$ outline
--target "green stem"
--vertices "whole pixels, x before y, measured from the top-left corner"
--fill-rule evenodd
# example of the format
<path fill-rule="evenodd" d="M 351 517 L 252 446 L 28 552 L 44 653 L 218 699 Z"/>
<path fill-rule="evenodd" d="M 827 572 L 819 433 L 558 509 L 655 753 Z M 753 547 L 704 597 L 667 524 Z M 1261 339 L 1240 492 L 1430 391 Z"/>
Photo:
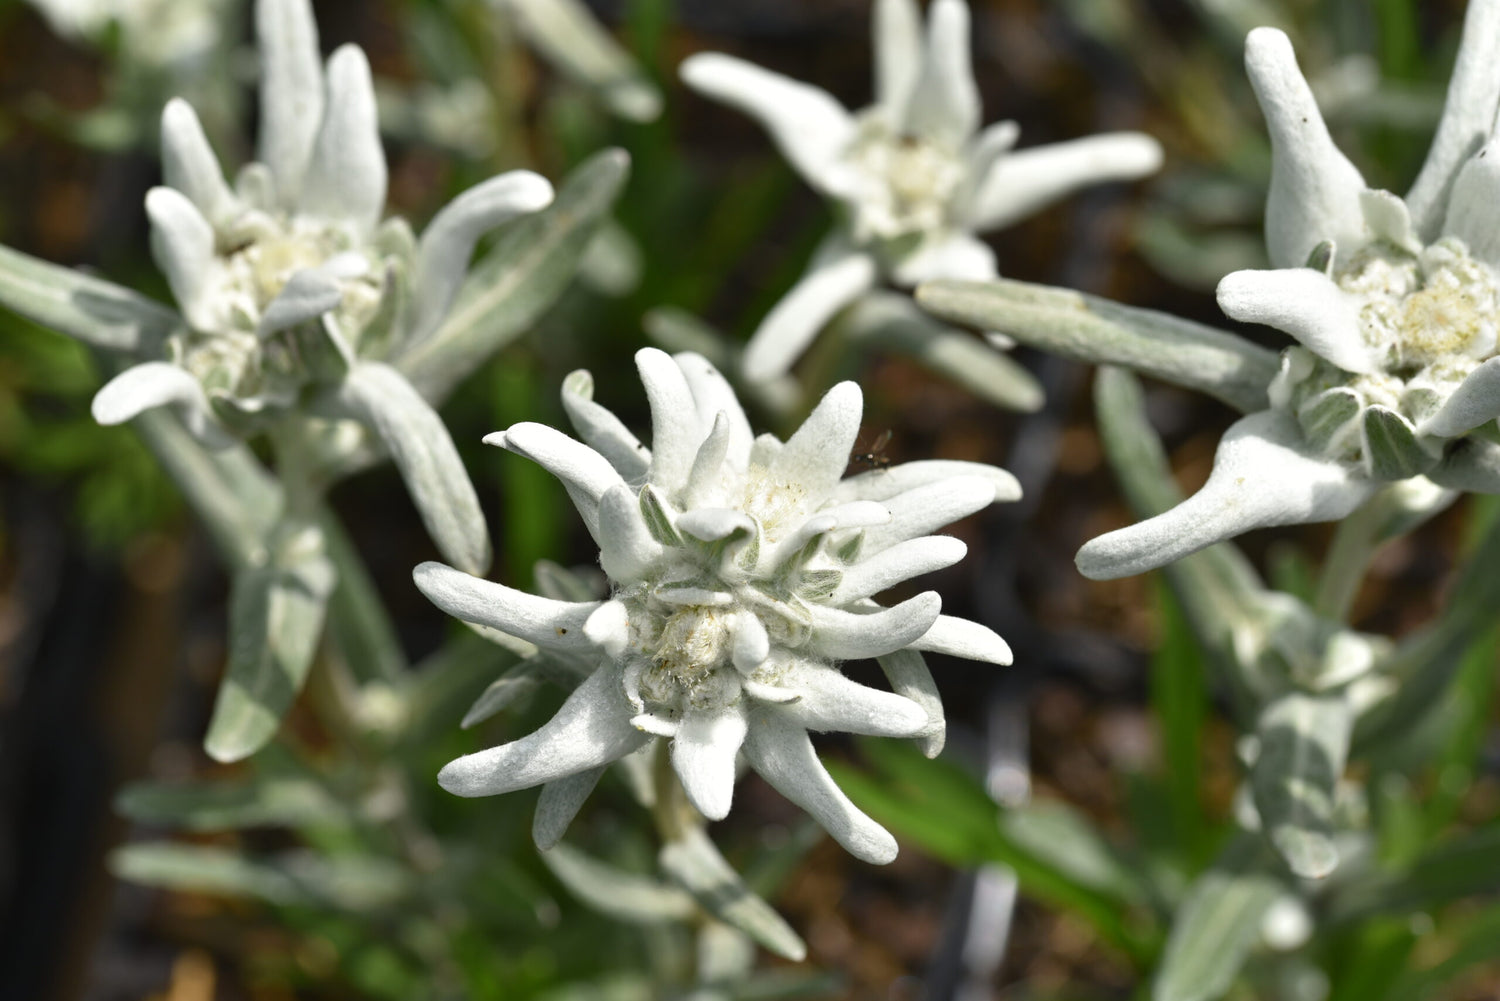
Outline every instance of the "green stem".
<path fill-rule="evenodd" d="M 689 802 L 680 781 L 671 765 L 668 740 L 659 740 L 657 744 L 652 773 L 655 795 L 651 811 L 658 835 L 664 844 L 679 840 L 689 833 L 702 827 L 704 822 L 703 818 Z"/>
<path fill-rule="evenodd" d="M 1332 544 L 1320 575 L 1313 608 L 1319 615 L 1342 623 L 1347 622 L 1355 599 L 1362 584 L 1370 561 L 1381 543 L 1380 529 L 1390 514 L 1383 493 L 1375 496 L 1338 524 Z"/>

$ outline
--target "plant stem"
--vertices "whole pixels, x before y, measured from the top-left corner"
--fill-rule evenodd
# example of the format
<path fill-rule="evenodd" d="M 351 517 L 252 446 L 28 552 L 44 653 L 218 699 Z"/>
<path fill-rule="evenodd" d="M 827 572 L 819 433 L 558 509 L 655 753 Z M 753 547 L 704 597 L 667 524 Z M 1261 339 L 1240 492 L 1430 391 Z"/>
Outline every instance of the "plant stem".
<path fill-rule="evenodd" d="M 1379 530 L 1389 514 L 1383 492 L 1374 496 L 1339 524 L 1320 576 L 1314 602 L 1314 610 L 1323 617 L 1346 623 L 1370 562 L 1380 543 Z"/>

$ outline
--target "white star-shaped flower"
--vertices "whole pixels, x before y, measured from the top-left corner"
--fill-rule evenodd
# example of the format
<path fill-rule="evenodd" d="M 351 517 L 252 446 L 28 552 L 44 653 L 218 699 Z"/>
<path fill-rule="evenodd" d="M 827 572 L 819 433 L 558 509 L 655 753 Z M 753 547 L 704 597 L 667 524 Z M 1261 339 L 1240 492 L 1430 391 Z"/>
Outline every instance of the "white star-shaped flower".
<path fill-rule="evenodd" d="M 526 737 L 458 759 L 444 768 L 438 779 L 452 793 L 478 797 L 544 785 L 538 816 L 550 815 L 538 843 L 555 842 L 606 766 L 654 739 L 671 740 L 671 761 L 691 803 L 710 820 L 730 811 L 738 754 L 779 791 L 811 813 L 848 851 L 870 862 L 889 862 L 897 853 L 893 837 L 853 806 L 831 779 L 813 750 L 809 730 L 926 738 L 933 754 L 941 741 L 941 706 L 920 652 L 933 651 L 1006 665 L 1011 654 L 1001 637 L 977 623 L 940 614 L 940 596 L 928 591 L 885 609 L 871 597 L 914 576 L 954 564 L 966 554 L 963 542 L 930 532 L 995 502 L 1020 496 L 1014 478 L 999 468 L 969 462 L 919 461 L 842 477 L 860 428 L 863 397 L 853 382 L 834 387 L 790 440 L 755 435 L 725 378 L 701 356 L 644 349 L 635 356 L 652 412 L 653 440 L 649 450 L 592 397 L 592 377 L 580 370 L 565 383 L 564 402 L 583 443 L 547 426 L 525 422 L 486 439 L 542 464 L 562 480 L 596 542 L 611 591 L 606 600 L 573 603 L 535 596 L 431 562 L 415 569 L 416 585 L 438 606 L 463 620 L 519 637 L 588 674 L 550 722 Z M 876 657 L 899 694 L 853 683 L 837 667 L 841 660 Z"/>
<path fill-rule="evenodd" d="M 964 0 L 933 0 L 924 36 L 916 0 L 877 0 L 873 20 L 876 101 L 853 115 L 824 91 L 721 53 L 700 53 L 683 62 L 680 76 L 691 86 L 760 120 L 787 159 L 809 184 L 841 206 L 841 224 L 816 254 L 810 270 L 764 320 L 746 349 L 743 365 L 746 378 L 763 382 L 784 374 L 828 320 L 884 279 L 904 288 L 935 278 L 988 280 L 997 274 L 993 251 L 974 234 L 1006 226 L 1085 185 L 1143 177 L 1160 167 L 1162 153 L 1154 139 L 1139 133 L 1108 134 L 1012 153 L 1019 131 L 1015 122 L 1003 121 L 981 129 L 980 99 L 970 62 L 970 14 Z"/>
<path fill-rule="evenodd" d="M 418 241 L 403 219 L 382 219 L 388 182 L 369 64 L 358 46 L 342 45 L 322 66 L 315 23 L 307 0 L 259 0 L 255 24 L 262 63 L 259 155 L 229 184 L 190 104 L 175 98 L 164 109 L 161 132 L 165 184 L 149 191 L 146 202 L 154 252 L 187 324 L 166 346 L 166 356 L 129 368 L 101 390 L 93 409 L 101 423 L 120 423 L 153 406 L 175 404 L 196 434 L 210 444 L 246 434 L 263 426 L 262 418 L 294 405 L 308 383 L 335 383 L 359 361 L 384 359 L 432 333 L 453 303 L 478 238 L 507 219 L 545 207 L 553 197 L 547 180 L 525 170 L 499 175 L 464 193 L 435 217 Z"/>
<path fill-rule="evenodd" d="M 1445 488 L 1500 493 L 1500 344 L 1500 133 L 1494 132 L 1500 96 L 1500 0 L 1471 2 L 1446 104 L 1425 165 L 1406 198 L 1367 187 L 1358 169 L 1335 147 L 1285 34 L 1272 28 L 1255 29 L 1247 39 L 1246 66 L 1270 130 L 1274 160 L 1266 218 L 1267 245 L 1274 270 L 1235 272 L 1220 282 L 1217 299 L 1227 316 L 1277 327 L 1299 343 L 1283 353 L 1280 372 L 1268 388 L 1269 409 L 1246 415 L 1228 430 L 1218 450 L 1210 479 L 1196 495 L 1164 514 L 1089 542 L 1078 555 L 1080 570 L 1094 578 L 1118 577 L 1162 566 L 1215 542 L 1260 527 L 1342 519 L 1387 484 L 1424 477 L 1434 498 Z"/>

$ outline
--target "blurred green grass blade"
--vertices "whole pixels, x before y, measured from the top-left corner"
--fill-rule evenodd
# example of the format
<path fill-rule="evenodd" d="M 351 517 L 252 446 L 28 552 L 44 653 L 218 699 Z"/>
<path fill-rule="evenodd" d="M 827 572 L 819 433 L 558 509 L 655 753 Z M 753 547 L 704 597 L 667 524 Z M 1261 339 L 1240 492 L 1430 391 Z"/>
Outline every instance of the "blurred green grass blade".
<path fill-rule="evenodd" d="M 506 579 L 524 588 L 532 579 L 538 562 L 567 551 L 566 527 L 572 523 L 576 513 L 560 481 L 536 463 L 509 453 L 500 457 L 504 525 L 502 555 Z M 536 419 L 542 410 L 536 365 L 527 360 L 494 368 L 492 375 L 491 408 L 496 427 L 505 428 L 521 421 Z"/>
<path fill-rule="evenodd" d="M 155 356 L 163 339 L 184 322 L 174 310 L 125 288 L 73 269 L 55 265 L 0 245 L 0 304 L 43 326 L 102 349 Z"/>
<path fill-rule="evenodd" d="M 1500 891 L 1500 822 L 1494 823 L 1434 844 L 1409 866 L 1400 871 L 1370 878 L 1340 888 L 1329 901 L 1326 915 L 1331 923 L 1358 921 L 1379 914 L 1398 914 L 1437 907 L 1469 897 Z"/>
<path fill-rule="evenodd" d="M 676 884 L 688 892 L 699 905 L 719 920 L 743 933 L 773 953 L 798 963 L 806 957 L 807 949 L 799 936 L 771 906 L 751 891 L 702 831 L 694 829 L 663 845 L 659 857 L 661 868 Z"/>
<path fill-rule="evenodd" d="M 1144 908 L 1146 894 L 1124 859 L 1096 835 L 1089 823 L 1060 802 L 1002 812 L 988 797 L 979 781 L 944 759 L 927 759 L 915 747 L 894 742 L 866 740 L 860 745 L 879 773 L 875 778 L 833 761 L 827 767 L 849 796 L 873 817 L 924 850 L 955 865 L 967 867 L 994 861 L 1013 867 L 1026 892 L 1085 919 L 1101 937 L 1137 962 L 1144 962 L 1153 950 L 1152 931 L 1132 921 L 1133 912 Z"/>
<path fill-rule="evenodd" d="M 1208 697 L 1199 651 L 1180 606 L 1167 587 L 1158 585 L 1159 635 L 1150 670 L 1152 706 L 1161 732 L 1163 762 L 1171 821 L 1179 847 L 1192 866 L 1207 860 L 1204 853 L 1209 850 L 1207 824 L 1200 797 L 1203 729 L 1208 712 Z"/>
<path fill-rule="evenodd" d="M 1492 971 L 1500 960 L 1496 943 L 1500 943 L 1500 904 L 1489 907 L 1466 919 L 1459 929 L 1443 928 L 1442 933 L 1449 950 L 1443 959 L 1420 970 L 1409 970 L 1401 975 L 1384 995 L 1384 1001 L 1422 1001 L 1445 996 L 1442 989 L 1453 981 L 1478 967 L 1488 964 Z"/>
<path fill-rule="evenodd" d="M 1382 1001 L 1389 997 L 1389 991 L 1404 968 L 1417 940 L 1417 934 L 1408 920 L 1376 920 L 1359 928 L 1345 953 L 1344 960 L 1337 969 L 1327 1001 Z"/>
<path fill-rule="evenodd" d="M 1447 701 L 1450 711 L 1445 714 L 1450 737 L 1434 764 L 1435 783 L 1425 806 L 1427 833 L 1434 837 L 1455 820 L 1463 801 L 1472 789 L 1490 733 L 1497 681 L 1500 677 L 1500 630 L 1493 629 L 1469 648 Z"/>
<path fill-rule="evenodd" d="M 447 318 L 433 335 L 403 350 L 395 363 L 427 399 L 438 402 L 496 351 L 529 329 L 570 284 L 586 249 L 622 189 L 629 172 L 629 157 L 618 149 L 601 152 L 572 172 L 561 184 L 553 204 L 506 227 L 495 247 L 478 262 L 464 283 Z"/>
<path fill-rule="evenodd" d="M 1277 880 L 1255 868 L 1258 835 L 1242 835 L 1225 851 L 1218 864 L 1203 873 L 1193 884 L 1177 913 L 1153 983 L 1151 1001 L 1208 1001 L 1223 996 L 1230 988 L 1257 939 L 1265 913 L 1283 891 Z"/>
<path fill-rule="evenodd" d="M 260 778 L 247 782 L 226 783 L 212 782 L 176 783 L 138 782 L 125 786 L 115 798 L 115 807 L 122 815 L 141 823 L 170 825 L 184 830 L 211 831 L 277 826 L 288 827 L 347 823 L 350 817 L 348 806 L 331 795 L 324 787 L 310 780 L 291 778 Z"/>
<path fill-rule="evenodd" d="M 319 551 L 275 558 L 270 565 L 239 571 L 233 579 L 230 598 L 229 659 L 203 745 L 208 754 L 219 762 L 236 762 L 254 753 L 274 736 L 282 719 L 303 686 L 320 642 L 328 597 L 334 585 L 333 565 Z"/>

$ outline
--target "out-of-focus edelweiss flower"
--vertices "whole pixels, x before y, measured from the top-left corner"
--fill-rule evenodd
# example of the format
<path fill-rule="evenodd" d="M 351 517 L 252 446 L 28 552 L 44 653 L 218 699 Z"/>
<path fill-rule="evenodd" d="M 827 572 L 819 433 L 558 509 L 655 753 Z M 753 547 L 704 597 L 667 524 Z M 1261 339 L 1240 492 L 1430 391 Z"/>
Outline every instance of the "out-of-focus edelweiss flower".
<path fill-rule="evenodd" d="M 897 854 L 894 839 L 844 797 L 813 752 L 809 730 L 925 738 L 932 754 L 941 745 L 941 706 L 919 651 L 933 651 L 1000 664 L 1010 663 L 1010 650 L 999 636 L 977 623 L 940 614 L 940 598 L 930 591 L 884 609 L 870 597 L 914 576 L 951 565 L 964 557 L 963 542 L 930 533 L 993 502 L 1020 496 L 1015 480 L 1002 469 L 970 462 L 918 461 L 842 478 L 860 427 L 862 395 L 853 382 L 835 386 L 790 440 L 755 436 L 728 382 L 700 355 L 644 349 L 635 356 L 652 412 L 653 440 L 649 451 L 610 412 L 593 402 L 590 373 L 574 372 L 565 384 L 564 403 L 586 445 L 546 426 L 525 422 L 485 439 L 535 460 L 562 479 L 596 542 L 612 590 L 607 600 L 579 603 L 543 599 L 430 562 L 415 569 L 416 584 L 436 605 L 462 619 L 527 639 L 552 656 L 570 658 L 591 672 L 545 726 L 521 739 L 458 759 L 445 767 L 438 779 L 447 790 L 465 796 L 491 795 L 543 784 L 537 839 L 545 847 L 557 839 L 607 765 L 658 737 L 671 740 L 671 762 L 693 806 L 713 820 L 729 812 L 739 751 L 762 777 L 814 816 L 848 851 L 869 862 L 886 863 Z M 872 689 L 845 678 L 839 660 L 877 657 L 900 694 Z"/>
<path fill-rule="evenodd" d="M 1300 343 L 1286 350 L 1268 393 L 1271 408 L 1242 418 L 1224 435 L 1206 486 L 1170 512 L 1090 541 L 1078 554 L 1079 569 L 1095 579 L 1122 576 L 1162 566 L 1215 542 L 1255 528 L 1343 518 L 1388 483 L 1424 476 L 1440 487 L 1500 493 L 1500 427 L 1500 198 L 1500 138 L 1493 134 L 1500 95 L 1500 0 L 1472 0 L 1443 113 L 1425 165 L 1406 199 L 1366 187 L 1360 173 L 1334 145 L 1283 32 L 1258 28 L 1247 37 L 1246 68 L 1268 122 L 1274 156 L 1265 232 L 1274 270 L 1235 272 L 1222 280 L 1217 298 L 1227 316 L 1277 327 Z"/>
<path fill-rule="evenodd" d="M 784 374 L 828 320 L 884 279 L 904 288 L 937 278 L 986 280 L 998 275 L 993 251 L 973 234 L 1003 227 L 1088 184 L 1139 178 L 1158 169 L 1163 155 L 1154 138 L 1138 133 L 1108 134 L 1011 153 L 1020 131 L 1013 120 L 982 128 L 980 100 L 970 61 L 970 14 L 964 0 L 933 0 L 924 39 L 916 0 L 876 0 L 873 18 L 876 103 L 853 115 L 824 91 L 721 53 L 696 54 L 681 64 L 681 77 L 691 86 L 758 119 L 802 178 L 841 207 L 841 224 L 818 251 L 807 274 L 765 318 L 746 349 L 743 365 L 746 378 L 761 382 Z"/>
<path fill-rule="evenodd" d="M 377 362 L 433 332 L 453 302 L 478 237 L 508 218 L 547 206 L 553 193 L 548 181 L 525 170 L 499 175 L 464 193 L 435 217 L 418 242 L 403 219 L 381 220 L 388 183 L 369 65 L 358 46 L 342 45 L 322 67 L 315 21 L 306 0 L 259 0 L 255 24 L 262 65 L 259 158 L 242 169 L 231 188 L 191 106 L 178 98 L 165 106 L 161 132 L 165 185 L 151 189 L 146 201 L 154 252 L 187 324 L 166 345 L 167 358 L 135 364 L 101 389 L 92 408 L 100 423 L 121 423 L 154 406 L 174 404 L 199 439 L 217 445 L 260 429 L 318 384 L 338 388 L 357 364 L 368 381 L 384 387 L 349 389 L 345 395 L 373 392 L 417 397 L 402 376 Z"/>

